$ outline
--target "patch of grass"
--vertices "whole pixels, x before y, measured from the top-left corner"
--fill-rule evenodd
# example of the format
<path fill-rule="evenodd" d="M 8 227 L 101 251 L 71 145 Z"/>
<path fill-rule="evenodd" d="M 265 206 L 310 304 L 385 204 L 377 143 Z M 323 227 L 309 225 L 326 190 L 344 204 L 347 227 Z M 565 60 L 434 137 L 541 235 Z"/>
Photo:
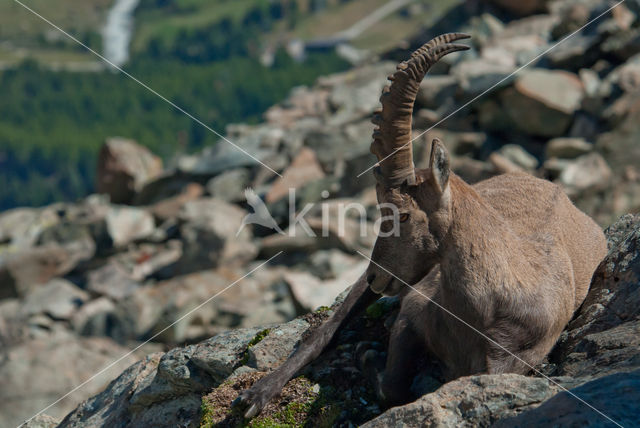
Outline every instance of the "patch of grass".
<path fill-rule="evenodd" d="M 249 357 L 249 352 L 250 348 L 254 346 L 261 341 L 270 333 L 271 329 L 267 328 L 267 329 L 262 330 L 251 340 L 247 346 L 247 349 L 246 349 L 240 362 L 240 366 L 246 365 L 248 363 Z"/>
<path fill-rule="evenodd" d="M 230 408 L 230 404 L 239 393 L 250 386 L 266 373 L 253 372 L 240 375 L 229 382 L 224 383 L 210 393 L 203 397 L 201 406 L 202 414 L 200 428 L 227 427 L 272 428 L 330 427 L 336 419 L 340 411 L 333 399 L 332 388 L 319 388 L 303 376 L 292 379 L 283 389 L 281 395 L 277 401 L 268 404 L 259 415 L 251 420 L 244 420 L 241 413 Z"/>

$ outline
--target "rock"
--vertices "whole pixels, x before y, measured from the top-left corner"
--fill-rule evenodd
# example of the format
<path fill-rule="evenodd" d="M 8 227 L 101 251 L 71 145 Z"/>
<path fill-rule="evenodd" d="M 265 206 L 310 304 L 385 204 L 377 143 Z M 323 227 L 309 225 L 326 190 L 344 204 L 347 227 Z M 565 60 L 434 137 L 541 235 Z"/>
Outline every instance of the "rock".
<path fill-rule="evenodd" d="M 76 312 L 77 308 L 83 305 L 89 298 L 88 294 L 71 283 L 62 279 L 53 279 L 46 284 L 40 287 L 28 295 L 24 301 L 21 311 L 24 315 L 29 316 L 40 314 L 46 314 L 55 319 L 60 320 L 67 320 Z"/>
<path fill-rule="evenodd" d="M 115 305 L 111 300 L 105 297 L 100 297 L 84 304 L 74 313 L 71 319 L 71 324 L 75 332 L 80 335 L 87 336 L 101 336 L 112 337 L 115 333 L 111 330 L 114 318 Z"/>
<path fill-rule="evenodd" d="M 107 296 L 116 301 L 125 298 L 135 291 L 145 279 L 153 275 L 163 276 L 173 272 L 166 272 L 162 275 L 161 270 L 174 271 L 170 268 L 182 257 L 182 243 L 177 240 L 169 240 L 163 245 L 143 244 L 120 253 L 109 258 L 106 264 L 95 269 L 89 270 L 86 274 L 86 289 L 99 295 Z"/>
<path fill-rule="evenodd" d="M 379 107 L 379 95 L 387 82 L 386 77 L 395 71 L 395 64 L 388 62 L 382 62 L 377 64 L 366 65 L 355 73 L 349 71 L 333 75 L 319 80 L 320 85 L 330 87 L 329 104 L 335 111 L 326 124 L 332 127 L 339 126 L 364 118 L 368 119 L 373 111 Z"/>
<path fill-rule="evenodd" d="M 507 159 L 522 169 L 531 171 L 536 169 L 538 165 L 538 160 L 532 155 L 525 150 L 522 146 L 514 144 L 507 144 L 500 148 L 498 152 Z"/>
<path fill-rule="evenodd" d="M 147 377 L 154 376 L 162 353 L 156 353 L 150 355 L 128 368 L 99 394 L 81 403 L 76 410 L 68 414 L 60 423 L 59 428 L 70 427 L 78 428 L 89 426 L 115 426 L 132 422 L 130 403 L 130 397 Z M 175 420 L 180 418 L 176 409 L 172 417 L 164 420 L 168 425 L 174 420 L 173 426 L 179 426 Z M 156 408 L 148 407 L 150 412 L 163 414 Z"/>
<path fill-rule="evenodd" d="M 505 52 L 501 50 L 500 54 L 512 58 L 496 62 L 493 58 L 479 58 L 474 60 L 466 61 L 457 64 L 452 68 L 451 73 L 457 78 L 460 83 L 460 87 L 464 93 L 465 98 L 470 99 L 498 84 L 497 88 L 505 87 L 513 81 L 513 78 L 507 78 L 515 69 L 515 59 Z"/>
<path fill-rule="evenodd" d="M 299 339 L 302 335 L 309 327 L 309 323 L 302 319 L 295 319 L 285 324 L 269 329 L 268 334 L 257 343 L 248 348 L 248 366 L 257 369 L 261 371 L 270 370 L 281 365 L 292 352 Z"/>
<path fill-rule="evenodd" d="M 349 255 L 335 249 L 333 250 L 323 250 L 315 252 L 310 256 L 308 263 L 303 265 L 303 269 L 311 273 L 322 280 L 333 279 L 339 276 L 343 273 L 348 271 L 361 260 L 355 256 Z"/>
<path fill-rule="evenodd" d="M 284 159 L 280 158 L 272 158 L 275 151 L 272 128 L 267 126 L 258 126 L 256 127 L 245 127 L 246 131 L 235 129 L 236 133 L 212 146 L 207 147 L 199 154 L 181 156 L 177 162 L 178 169 L 181 173 L 202 178 L 212 177 L 230 169 L 241 168 L 249 168 L 266 164 L 272 169 L 279 170 L 286 165 L 274 163 Z"/>
<path fill-rule="evenodd" d="M 130 243 L 150 236 L 155 231 L 155 223 L 152 215 L 144 209 L 124 206 L 114 206 L 108 212 L 105 219 L 108 232 L 115 247 L 123 247 Z"/>
<path fill-rule="evenodd" d="M 135 193 L 141 190 L 144 184 L 159 176 L 162 171 L 162 160 L 151 153 L 148 149 L 137 144 L 133 141 L 120 138 L 109 138 L 99 151 L 96 179 L 96 192 L 109 195 L 112 203 L 121 204 L 126 204 L 131 202 Z"/>
<path fill-rule="evenodd" d="M 578 158 L 564 169 L 560 175 L 559 181 L 565 188 L 568 193 L 574 195 L 589 189 L 606 187 L 612 175 L 611 170 L 602 156 L 597 153 L 591 153 Z"/>
<path fill-rule="evenodd" d="M 537 12 L 542 12 L 546 10 L 548 2 L 548 0 L 521 0 L 517 1 L 509 0 L 485 0 L 510 12 L 515 15 L 522 16 L 530 15 Z"/>
<path fill-rule="evenodd" d="M 226 328 L 241 326 L 251 326 L 247 320 L 265 322 L 253 318 L 253 314 L 266 306 L 260 315 L 275 322 L 282 322 L 295 315 L 291 309 L 286 310 L 286 300 L 279 304 L 273 304 L 274 297 L 271 292 L 271 283 L 263 284 L 246 277 L 232 287 L 228 286 L 242 277 L 243 273 L 222 269 L 215 271 L 203 271 L 177 277 L 157 283 L 152 287 L 142 287 L 127 298 L 117 303 L 112 325 L 113 337 L 120 342 L 130 339 L 140 339 L 149 335 L 160 334 L 153 340 L 168 343 L 178 343 L 210 336 Z M 218 296 L 209 303 L 202 305 L 214 295 Z"/>
<path fill-rule="evenodd" d="M 289 354 L 308 324 L 301 320 L 296 320 L 270 331 L 264 339 L 260 334 L 262 328 L 238 329 L 222 334 L 195 345 L 174 349 L 166 354 L 158 353 L 149 356 L 129 368 L 100 394 L 83 403 L 62 421 L 59 428 L 91 426 L 119 426 L 124 423 L 140 426 L 174 426 L 197 427 L 200 423 L 201 395 L 227 378 L 242 365 L 242 361 L 250 343 L 256 341 L 249 349 L 257 348 L 252 358 L 255 364 L 270 370 Z M 260 352 L 260 340 L 267 340 L 268 346 Z"/>
<path fill-rule="evenodd" d="M 637 357 L 637 350 L 640 345 L 638 332 L 640 331 L 640 280 L 638 274 L 640 267 L 640 257 L 636 249 L 640 247 L 640 217 L 628 215 L 622 218 L 608 229 L 609 253 L 595 272 L 590 290 L 580 310 L 566 328 L 550 357 L 551 361 L 559 365 L 559 374 L 591 378 L 598 377 L 620 371 L 629 371 L 640 368 L 640 361 Z"/>
<path fill-rule="evenodd" d="M 248 328 L 228 331 L 220 334 L 197 345 L 191 359 L 194 364 L 209 374 L 217 382 L 221 382 L 233 373 L 239 363 L 238 358 L 247 348 L 249 344 L 261 330 L 260 328 Z"/>
<path fill-rule="evenodd" d="M 290 95 L 285 102 L 269 108 L 265 114 L 265 119 L 271 124 L 287 127 L 293 126 L 295 122 L 302 118 L 324 116 L 329 110 L 328 100 L 330 92 L 327 88 L 318 88 L 310 89 L 306 87 L 293 88 Z"/>
<path fill-rule="evenodd" d="M 524 410 L 538 405 L 558 392 L 559 388 L 545 379 L 528 377 L 512 374 L 502 375 L 483 375 L 466 377 L 447 383 L 434 392 L 423 396 L 414 402 L 406 405 L 392 408 L 376 418 L 361 426 L 364 428 L 416 426 L 490 426 L 497 420 L 515 415 Z"/>
<path fill-rule="evenodd" d="M 526 171 L 518 165 L 506 157 L 499 153 L 495 152 L 490 155 L 488 159 L 494 170 L 497 174 L 514 173 L 522 173 Z"/>
<path fill-rule="evenodd" d="M 589 20 L 591 12 L 588 5 L 577 3 L 568 6 L 565 10 L 561 11 L 561 19 L 551 32 L 554 39 L 560 39 L 565 36 L 578 30 L 586 24 Z"/>
<path fill-rule="evenodd" d="M 250 176 L 248 170 L 244 169 L 233 169 L 235 170 L 226 171 L 208 181 L 206 187 L 209 194 L 218 199 L 228 202 L 241 202 L 244 198 L 244 190 L 250 186 Z"/>
<path fill-rule="evenodd" d="M 33 246 L 36 242 L 42 230 L 52 226 L 59 222 L 59 217 L 51 210 L 46 209 L 42 210 L 27 208 L 17 208 L 0 213 L 0 243 L 8 243 L 12 248 L 19 249 L 24 249 Z"/>
<path fill-rule="evenodd" d="M 556 138 L 549 141 L 547 144 L 545 152 L 547 158 L 554 158 L 573 159 L 589 153 L 593 150 L 593 145 L 580 138 Z"/>
<path fill-rule="evenodd" d="M 572 70 L 577 70 L 584 67 L 588 67 L 598 60 L 599 53 L 597 47 L 600 39 L 595 35 L 586 35 L 576 34 L 565 41 L 548 53 L 547 57 L 553 68 L 560 68 Z"/>
<path fill-rule="evenodd" d="M 24 296 L 42 284 L 46 283 L 52 278 L 65 275 L 77 266 L 80 262 L 91 258 L 95 250 L 95 244 L 89 240 L 82 240 L 63 245 L 49 244 L 29 249 L 13 254 L 0 254 L 0 298 Z"/>
<path fill-rule="evenodd" d="M 596 141 L 596 148 L 605 158 L 610 165 L 615 165 L 617 169 L 621 169 L 627 166 L 635 166 L 640 164 L 640 146 L 637 142 L 640 135 L 640 98 L 636 95 L 630 103 L 623 120 L 613 130 L 601 134 Z"/>
<path fill-rule="evenodd" d="M 204 188 L 200 184 L 194 183 L 188 183 L 178 194 L 159 201 L 149 207 L 149 211 L 157 218 L 164 221 L 174 219 L 178 217 L 184 205 L 191 201 L 196 200 L 202 196 L 204 192 Z"/>
<path fill-rule="evenodd" d="M 566 392 L 561 392 L 548 400 L 537 408 L 525 411 L 516 417 L 500 421 L 494 426 L 499 427 L 556 426 L 607 426 L 617 424 L 624 426 L 632 426 L 636 424 L 640 415 L 640 411 L 633 403 L 640 401 L 640 369 L 629 373 L 618 373 L 598 379 L 571 390 L 572 395 Z M 589 406 L 576 399 L 575 395 L 587 402 Z"/>
<path fill-rule="evenodd" d="M 358 279 L 367 266 L 367 261 L 361 261 L 353 266 L 345 272 L 335 279 L 323 281 L 308 273 L 304 272 L 288 272 L 284 274 L 284 279 L 291 293 L 292 297 L 302 310 L 301 313 L 315 310 L 322 306 L 330 306 L 335 300 L 337 296 Z"/>
<path fill-rule="evenodd" d="M 436 75 L 425 79 L 421 82 L 419 91 L 415 102 L 420 106 L 429 109 L 437 109 L 448 102 L 455 95 L 458 84 L 457 76 L 449 75 Z"/>
<path fill-rule="evenodd" d="M 87 278 L 87 290 L 99 295 L 107 296 L 115 300 L 119 300 L 125 298 L 131 294 L 139 287 L 139 283 L 132 278 L 116 263 L 109 263 L 101 267 L 88 273 Z"/>
<path fill-rule="evenodd" d="M 0 367 L 0 426 L 15 426 L 60 398 L 113 362 L 127 353 L 127 349 L 120 347 L 107 338 L 77 338 L 72 335 L 60 333 L 20 344 L 8 349 L 7 358 Z M 59 419 L 77 406 L 79 402 L 101 391 L 119 373 L 136 360 L 136 356 L 128 355 L 112 365 L 110 370 L 98 374 L 95 378 L 48 409 L 47 414 Z"/>
<path fill-rule="evenodd" d="M 487 162 L 484 162 L 465 156 L 463 157 L 453 158 L 451 164 L 452 170 L 467 182 L 472 184 L 491 177 L 498 173 L 493 165 Z"/>
<path fill-rule="evenodd" d="M 513 88 L 506 89 L 502 94 L 502 104 L 507 107 L 504 112 L 513 124 L 522 132 L 538 136 L 554 137 L 563 135 L 568 129 L 571 124 L 575 111 L 579 109 L 584 90 L 582 83 L 576 75 L 565 71 L 534 69 L 524 73 L 517 78 Z"/>
<path fill-rule="evenodd" d="M 274 203 L 284 198 L 288 197 L 290 191 L 297 189 L 311 182 L 322 179 L 325 175 L 312 149 L 307 148 L 303 148 L 293 160 L 290 166 L 284 171 L 283 176 L 276 180 L 267 194 L 265 198 L 267 203 Z"/>
<path fill-rule="evenodd" d="M 56 428 L 61 421 L 57 419 L 45 414 L 41 414 L 31 419 L 26 423 L 21 426 L 21 428 Z"/>
<path fill-rule="evenodd" d="M 244 209 L 224 201 L 213 198 L 202 198 L 185 204 L 180 215 L 180 219 L 184 224 L 179 228 L 183 244 L 183 255 L 176 264 L 176 274 L 184 274 L 221 265 L 240 265 L 254 259 L 257 253 L 256 245 L 251 240 L 252 234 L 249 227 L 242 227 L 242 221 L 247 213 Z"/>

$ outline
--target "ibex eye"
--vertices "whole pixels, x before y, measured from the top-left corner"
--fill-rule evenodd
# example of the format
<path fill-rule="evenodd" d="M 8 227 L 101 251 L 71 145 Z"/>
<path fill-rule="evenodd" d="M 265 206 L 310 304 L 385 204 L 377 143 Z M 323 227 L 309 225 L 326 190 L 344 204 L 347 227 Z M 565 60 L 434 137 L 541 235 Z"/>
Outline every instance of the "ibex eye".
<path fill-rule="evenodd" d="M 409 214 L 407 213 L 402 213 L 401 215 L 400 213 L 399 220 L 401 222 L 406 222 L 409 218 Z"/>

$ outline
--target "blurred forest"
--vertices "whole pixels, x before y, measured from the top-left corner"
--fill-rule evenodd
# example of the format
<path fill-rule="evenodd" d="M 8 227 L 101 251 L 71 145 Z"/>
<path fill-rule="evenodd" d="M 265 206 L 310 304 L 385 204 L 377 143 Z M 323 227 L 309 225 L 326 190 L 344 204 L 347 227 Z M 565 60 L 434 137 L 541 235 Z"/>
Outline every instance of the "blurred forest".
<path fill-rule="evenodd" d="M 117 135 L 134 138 L 166 158 L 177 152 L 190 150 L 214 143 L 218 138 L 133 81 L 108 69 L 100 71 L 71 71 L 48 66 L 45 60 L 52 55 L 76 61 L 94 61 L 83 48 L 66 39 L 51 35 L 50 29 L 31 24 L 11 29 L 10 21 L 17 16 L 26 21 L 37 20 L 15 5 L 1 6 L 5 22 L 0 53 L 0 93 L 0 210 L 23 205 L 41 205 L 56 201 L 73 200 L 92 191 L 97 149 L 107 136 Z M 327 1 L 214 1 L 185 0 L 173 2 L 164 0 L 143 0 L 135 13 L 140 22 L 140 36 L 134 39 L 134 52 L 125 70 L 223 134 L 225 125 L 234 122 L 255 122 L 266 108 L 285 97 L 292 87 L 311 83 L 319 76 L 347 68 L 348 64 L 331 52 L 310 53 L 303 62 L 295 61 L 280 48 L 275 53 L 273 63 L 268 67 L 261 65 L 258 58 L 261 38 L 279 28 L 290 29 L 303 17 L 327 8 Z M 85 15 L 88 25 L 79 24 L 74 16 L 57 16 L 73 35 L 97 51 L 101 51 L 101 37 L 96 16 Z M 34 2 L 33 8 L 48 16 L 53 6 L 42 2 Z M 11 55 L 23 50 L 29 52 L 18 61 Z M 105 1 L 95 1 L 97 11 L 106 7 Z M 20 40 L 21 49 L 9 48 L 14 40 Z"/>

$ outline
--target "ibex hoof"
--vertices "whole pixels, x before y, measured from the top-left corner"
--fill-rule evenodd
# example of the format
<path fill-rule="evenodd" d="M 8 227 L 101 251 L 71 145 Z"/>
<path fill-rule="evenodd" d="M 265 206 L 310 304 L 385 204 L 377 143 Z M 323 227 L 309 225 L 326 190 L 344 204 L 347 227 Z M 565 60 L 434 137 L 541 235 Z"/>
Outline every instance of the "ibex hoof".
<path fill-rule="evenodd" d="M 246 419 L 250 419 L 254 417 L 258 414 L 259 410 L 259 408 L 254 404 L 249 407 L 249 409 L 245 412 L 244 416 Z"/>

